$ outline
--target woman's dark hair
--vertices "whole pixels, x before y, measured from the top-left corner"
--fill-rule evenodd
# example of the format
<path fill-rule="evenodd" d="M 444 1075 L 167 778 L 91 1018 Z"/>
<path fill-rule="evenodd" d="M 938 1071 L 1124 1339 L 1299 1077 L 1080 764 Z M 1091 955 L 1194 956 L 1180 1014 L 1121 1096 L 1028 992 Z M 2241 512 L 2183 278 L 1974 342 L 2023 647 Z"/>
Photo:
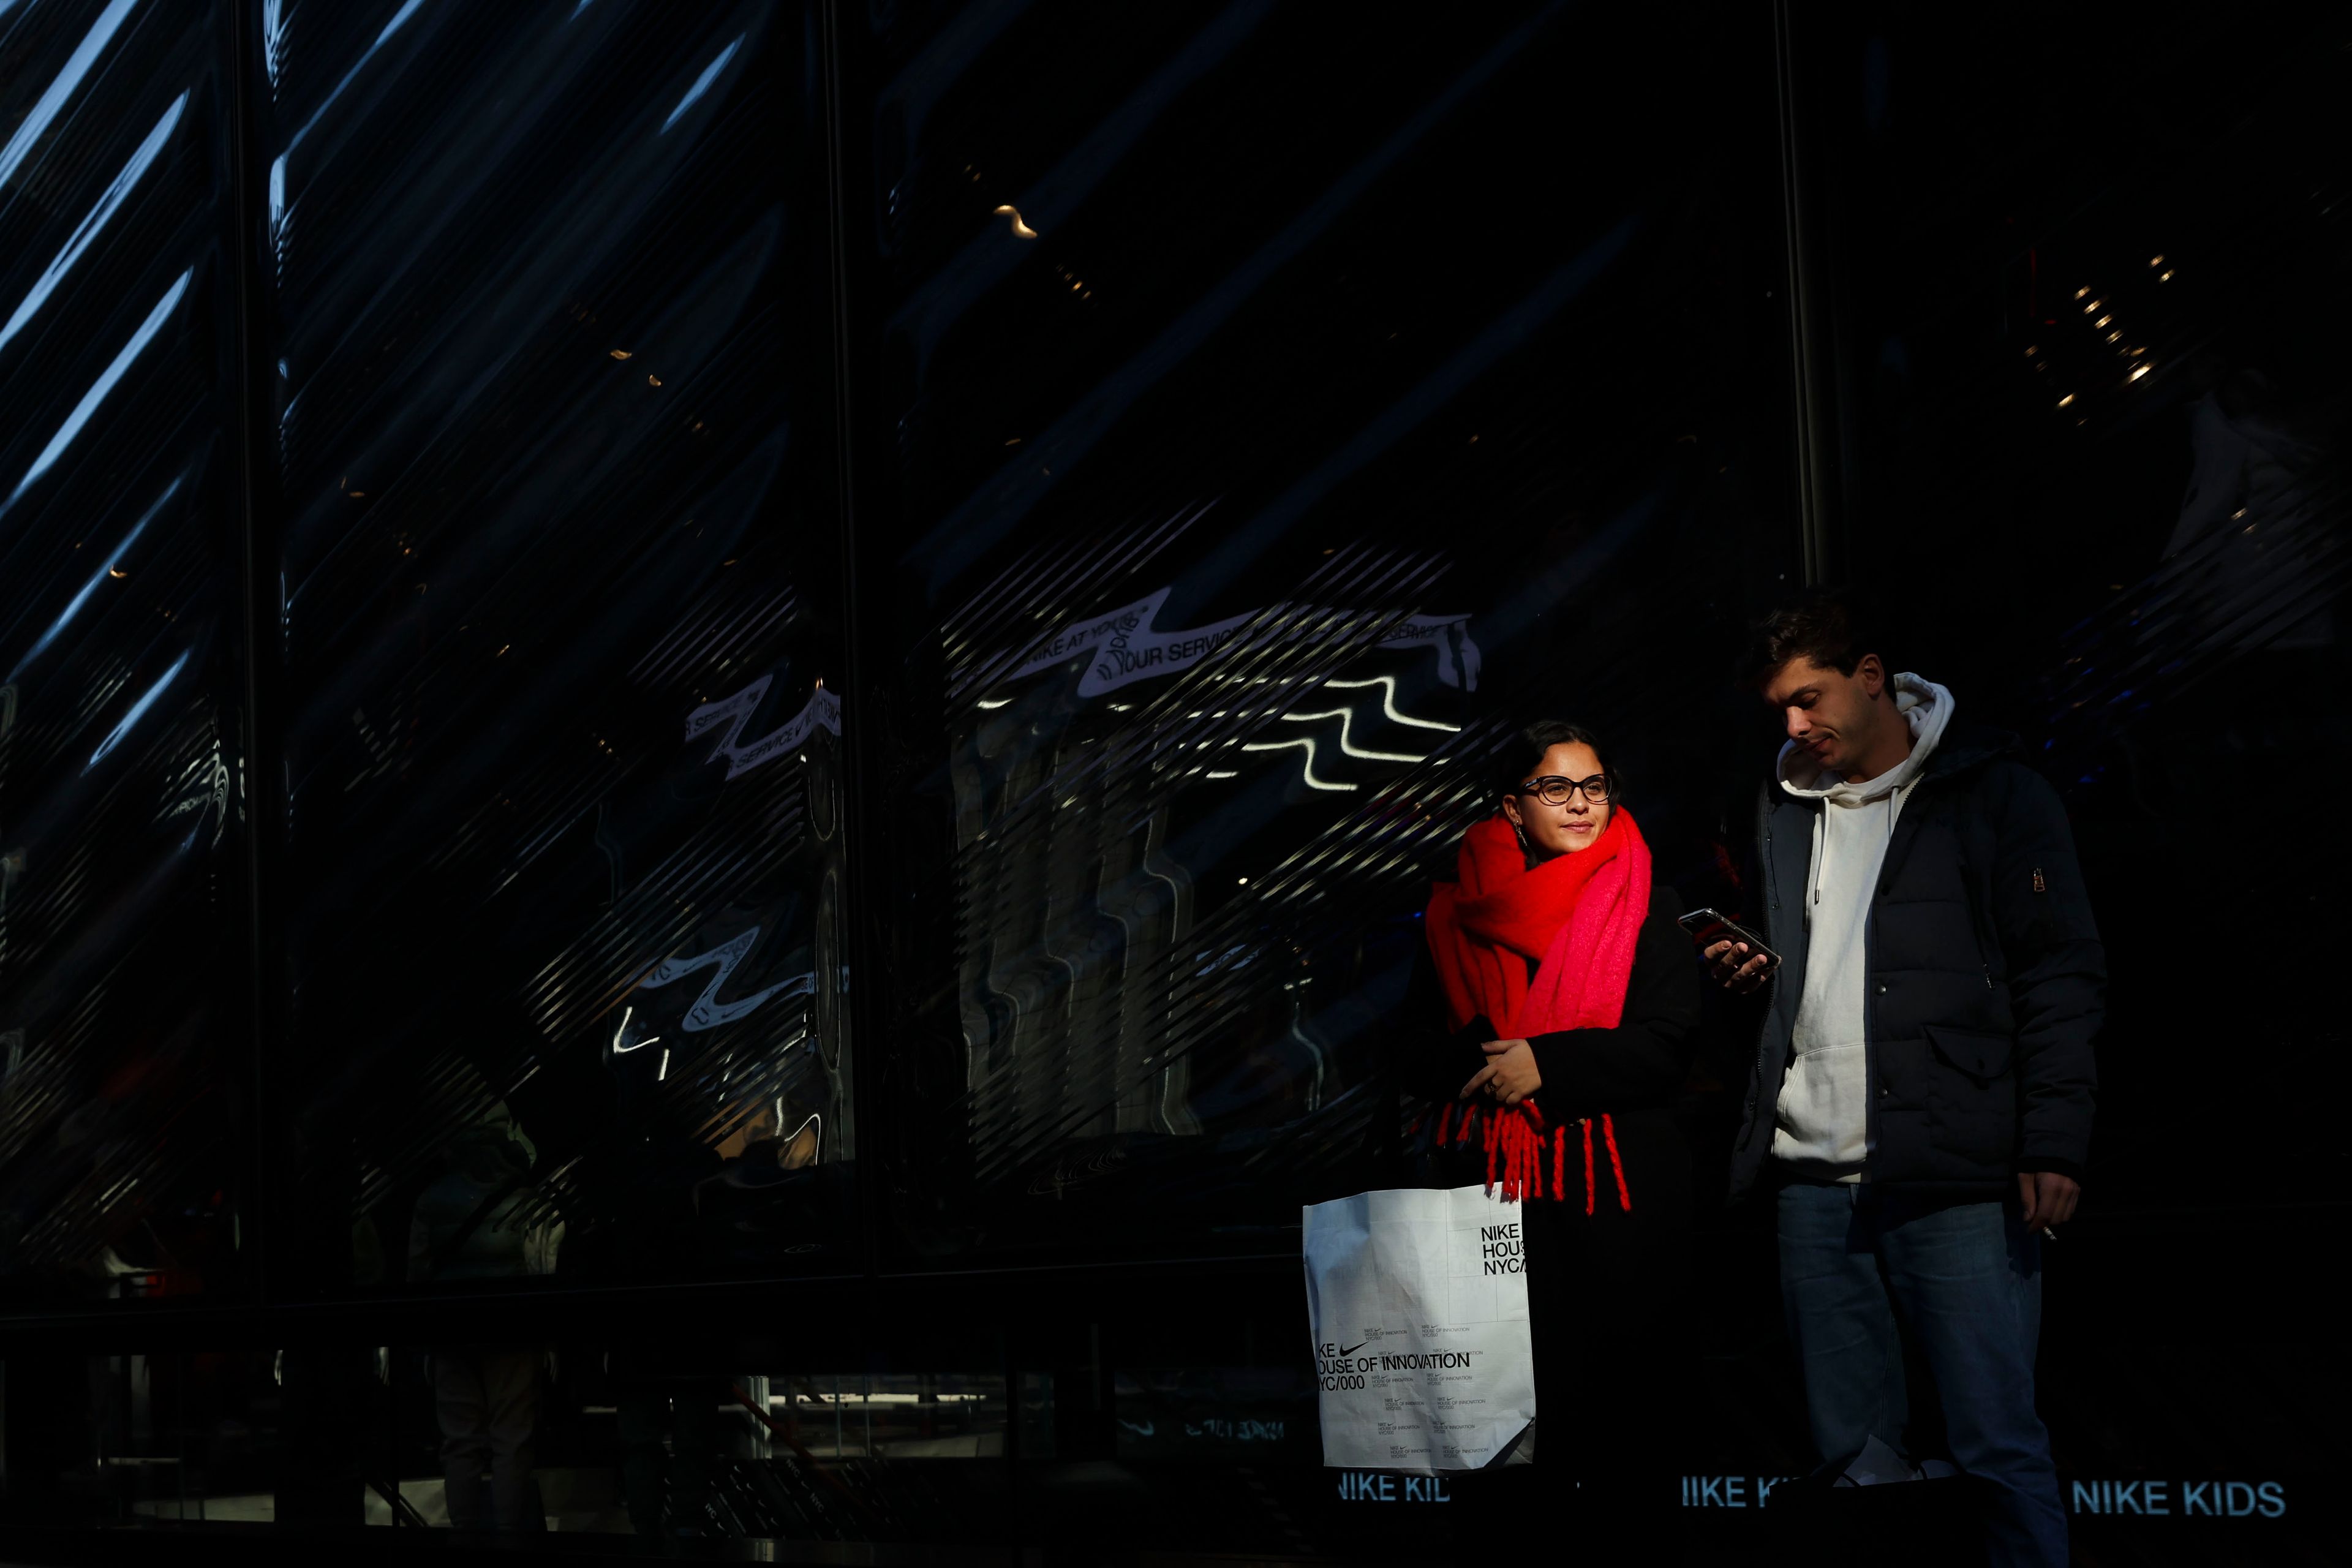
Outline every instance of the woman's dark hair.
<path fill-rule="evenodd" d="M 1542 720 L 1524 727 L 1505 757 L 1511 769 L 1498 782 L 1501 793 L 1513 793 L 1539 769 L 1542 758 L 1553 746 L 1580 743 L 1593 751 L 1610 782 L 1612 800 L 1622 795 L 1623 781 L 1597 736 L 1580 724 L 1556 720 Z"/>
<path fill-rule="evenodd" d="M 1775 611 L 1755 626 L 1739 673 L 1741 685 L 1758 689 L 1793 658 L 1804 658 L 1817 667 L 1852 675 L 1864 656 L 1877 654 L 1890 674 L 1900 668 L 1887 641 L 1885 622 L 1873 597 L 1860 590 L 1848 587 L 1819 590 L 1795 604 Z"/>

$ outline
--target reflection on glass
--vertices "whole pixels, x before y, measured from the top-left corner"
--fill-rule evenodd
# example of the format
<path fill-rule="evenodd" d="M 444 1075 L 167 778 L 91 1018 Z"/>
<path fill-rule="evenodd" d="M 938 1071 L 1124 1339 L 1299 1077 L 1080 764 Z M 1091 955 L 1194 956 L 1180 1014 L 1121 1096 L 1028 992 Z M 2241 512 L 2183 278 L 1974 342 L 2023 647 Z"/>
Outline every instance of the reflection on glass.
<path fill-rule="evenodd" d="M 909 1257 L 1068 1247 L 1073 1256 L 1283 1247 L 1302 1197 L 1367 1184 L 1402 1112 L 1383 1063 L 1431 875 L 1493 795 L 1485 770 L 1501 734 L 1538 713 L 1664 737 L 1643 815 L 1681 864 L 1713 862 L 1712 749 L 1678 710 L 1719 682 L 1696 622 L 1733 618 L 1784 573 L 1776 472 L 1749 459 L 1778 438 L 1778 338 L 1750 321 L 1768 289 L 1736 234 L 1772 174 L 1727 127 L 1755 37 L 1727 34 L 1699 49 L 1639 18 L 1600 23 L 1546 6 L 1449 19 L 1404 37 L 1350 40 L 1348 70 L 1330 72 L 1327 25 L 1252 8 L 1109 26 L 1077 6 L 1052 5 L 998 32 L 978 21 L 875 25 L 887 409 L 901 536 L 870 543 L 862 579 L 884 581 L 892 698 L 910 737 L 881 815 L 903 829 L 877 846 L 908 920 L 889 1006 L 922 1064 L 908 1188 L 893 1205 Z M 997 106 L 1036 71 L 1083 58 L 1085 86 L 1009 122 Z M 1682 129 L 1635 145 L 1614 132 L 1626 120 Z M 1677 58 L 1673 76 L 1594 66 Z"/>
<path fill-rule="evenodd" d="M 799 163 L 747 150 L 812 146 L 791 18 L 763 4 L 724 5 L 688 18 L 632 4 L 456 14 L 388 3 L 289 5 L 272 26 L 278 475 L 289 517 L 282 543 L 291 939 L 289 1256 L 324 1289 L 637 1284 L 835 1266 L 848 1252 L 851 1072 L 844 1016 L 842 740 L 835 522 L 823 487 L 825 375 L 776 373 L 812 361 L 803 272 L 824 264 Z"/>
<path fill-rule="evenodd" d="M 141 1352 L 61 1359 L 53 1369 L 10 1363 L 9 1394 L 22 1419 L 26 1394 L 38 1394 L 62 1444 L 42 1479 L 75 1500 L 50 1521 L 77 1528 L 286 1523 L 643 1537 L 649 1550 L 680 1538 L 965 1541 L 1001 1510 L 1009 1420 L 1005 1377 L 946 1371 L 731 1368 L 688 1344 L 575 1344 Z M 304 1442 L 308 1404 L 331 1399 L 336 1420 Z M 1050 1407 L 1050 1379 L 1027 1380 Z"/>
<path fill-rule="evenodd" d="M 238 551 L 233 542 L 234 313 L 219 259 L 228 252 L 222 107 L 205 96 L 226 11 L 205 4 L 142 18 L 128 0 L 98 6 L 37 6 L 0 22 L 0 123 L 11 128 L 0 158 L 0 1304 L 39 1306 L 189 1295 L 239 1287 L 247 1170 L 244 862 Z"/>

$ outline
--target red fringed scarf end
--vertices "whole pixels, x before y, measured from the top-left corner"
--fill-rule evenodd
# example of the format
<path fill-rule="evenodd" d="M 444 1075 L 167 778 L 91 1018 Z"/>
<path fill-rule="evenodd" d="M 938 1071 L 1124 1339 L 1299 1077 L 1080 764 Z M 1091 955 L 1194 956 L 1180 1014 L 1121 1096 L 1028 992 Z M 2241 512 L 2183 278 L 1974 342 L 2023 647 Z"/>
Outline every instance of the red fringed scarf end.
<path fill-rule="evenodd" d="M 1622 1212 L 1630 1212 L 1630 1192 L 1614 1133 L 1613 1118 L 1604 1112 L 1601 1120 L 1605 1142 L 1617 1190 Z"/>
<path fill-rule="evenodd" d="M 1566 1201 L 1567 1127 L 1553 1128 L 1547 1136 L 1545 1118 L 1532 1100 L 1506 1110 L 1486 1109 L 1480 1129 L 1480 1144 L 1486 1157 L 1485 1187 L 1491 1192 L 1498 1190 L 1504 1201 L 1517 1202 L 1548 1195 L 1555 1201 Z M 1630 1190 L 1614 1131 L 1613 1118 L 1605 1112 L 1599 1120 L 1621 1212 L 1631 1212 Z M 1597 1194 L 1592 1118 L 1576 1124 L 1580 1129 L 1585 1214 L 1595 1212 Z M 1462 1110 L 1454 1142 L 1468 1145 L 1480 1107 L 1465 1107 Z M 1437 1143 L 1444 1147 L 1453 1109 L 1449 1105 L 1441 1117 Z M 1548 1144 L 1551 1159 L 1550 1179 L 1547 1189 L 1543 1167 Z"/>

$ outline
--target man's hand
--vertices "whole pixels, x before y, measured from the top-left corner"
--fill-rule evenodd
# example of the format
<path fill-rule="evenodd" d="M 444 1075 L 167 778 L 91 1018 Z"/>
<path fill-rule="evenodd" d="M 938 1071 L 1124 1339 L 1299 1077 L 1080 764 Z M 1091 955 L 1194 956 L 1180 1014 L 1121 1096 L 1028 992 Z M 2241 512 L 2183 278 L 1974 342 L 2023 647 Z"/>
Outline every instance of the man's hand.
<path fill-rule="evenodd" d="M 1710 945 L 1701 953 L 1711 977 L 1723 988 L 1738 993 L 1751 992 L 1762 984 L 1771 967 L 1772 960 L 1762 954 L 1751 954 L 1751 948 L 1745 942 L 1725 940 Z"/>
<path fill-rule="evenodd" d="M 1459 1097 L 1465 1100 L 1482 1092 L 1503 1105 L 1514 1105 L 1539 1089 L 1541 1081 L 1531 1046 L 1526 1038 L 1489 1041 L 1482 1047 L 1487 1056 L 1487 1065 L 1465 1084 Z"/>
<path fill-rule="evenodd" d="M 2056 1172 L 2020 1172 L 2018 1180 L 2023 1211 L 2022 1223 L 2030 1233 L 2065 1223 L 2074 1216 L 2080 1194 L 2079 1183 Z"/>

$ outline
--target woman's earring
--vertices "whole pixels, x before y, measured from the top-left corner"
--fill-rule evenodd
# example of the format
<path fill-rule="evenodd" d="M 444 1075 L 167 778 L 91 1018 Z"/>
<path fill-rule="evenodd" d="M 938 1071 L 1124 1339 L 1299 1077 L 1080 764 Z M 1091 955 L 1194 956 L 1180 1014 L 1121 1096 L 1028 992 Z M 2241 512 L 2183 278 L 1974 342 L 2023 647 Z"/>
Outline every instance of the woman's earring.
<path fill-rule="evenodd" d="M 1513 826 L 1519 846 L 1523 853 L 1528 852 L 1530 847 L 1522 823 L 1514 822 Z"/>

